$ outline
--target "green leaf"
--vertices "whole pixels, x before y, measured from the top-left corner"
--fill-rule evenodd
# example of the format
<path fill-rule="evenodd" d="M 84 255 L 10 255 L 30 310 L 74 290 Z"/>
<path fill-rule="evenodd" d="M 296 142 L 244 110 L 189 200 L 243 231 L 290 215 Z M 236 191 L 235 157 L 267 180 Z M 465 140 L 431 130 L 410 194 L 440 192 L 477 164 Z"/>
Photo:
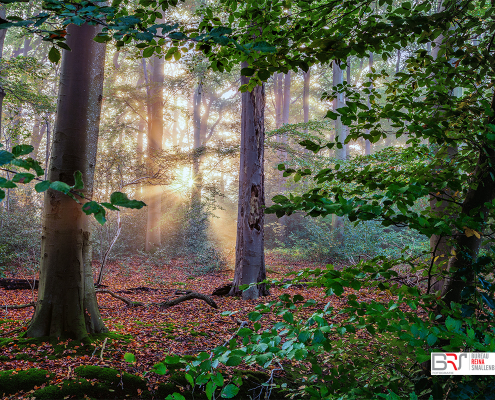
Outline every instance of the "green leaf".
<path fill-rule="evenodd" d="M 105 214 L 105 210 L 101 205 L 94 201 L 92 201 L 85 203 L 82 207 L 82 211 L 87 215 L 94 214 L 96 220 L 103 226 L 106 221 Z"/>
<path fill-rule="evenodd" d="M 144 50 L 143 51 L 143 56 L 144 58 L 148 58 L 152 56 L 155 50 L 155 47 L 151 46 L 152 47 L 149 47 Z"/>
<path fill-rule="evenodd" d="M 62 192 L 66 194 L 71 190 L 71 187 L 67 184 L 63 182 L 57 181 L 55 181 L 50 184 L 50 188 Z"/>
<path fill-rule="evenodd" d="M 72 187 L 73 189 L 80 190 L 84 189 L 84 185 L 82 177 L 82 173 L 80 171 L 76 171 L 74 174 L 74 177 L 75 183 Z"/>
<path fill-rule="evenodd" d="M 12 177 L 12 182 L 21 183 L 25 184 L 31 182 L 35 177 L 36 176 L 30 173 L 18 173 Z"/>
<path fill-rule="evenodd" d="M 111 203 L 104 202 L 102 203 L 101 204 L 101 205 L 108 209 L 115 211 L 120 211 L 120 209 L 112 205 Z"/>
<path fill-rule="evenodd" d="M 238 356 L 232 356 L 231 355 L 225 364 L 227 366 L 236 366 L 242 363 L 242 357 Z"/>
<path fill-rule="evenodd" d="M 36 184 L 35 187 L 36 192 L 40 193 L 46 191 L 50 186 L 51 182 L 47 180 L 45 181 L 43 181 Z"/>
<path fill-rule="evenodd" d="M 26 155 L 30 153 L 34 150 L 34 147 L 30 145 L 21 144 L 23 145 L 18 145 L 13 147 L 12 150 L 12 155 L 13 153 L 14 157 L 18 157 L 22 155 Z"/>
<path fill-rule="evenodd" d="M 110 201 L 112 205 L 117 206 L 134 209 L 140 209 L 146 205 L 144 202 L 135 200 L 130 200 L 125 193 L 119 192 L 115 192 L 111 194 Z"/>
<path fill-rule="evenodd" d="M 238 391 L 239 393 L 239 388 L 236 386 L 232 384 L 228 384 L 228 385 L 224 387 L 221 393 L 221 397 L 224 398 L 232 398 L 237 395 Z"/>
<path fill-rule="evenodd" d="M 271 74 L 268 70 L 264 69 L 258 71 L 258 76 L 262 81 L 266 81 L 271 75 Z"/>
<path fill-rule="evenodd" d="M 55 47 L 52 47 L 49 52 L 48 55 L 49 60 L 53 63 L 58 63 L 61 57 L 60 51 Z"/>
<path fill-rule="evenodd" d="M 211 400 L 213 396 L 216 386 L 212 381 L 209 381 L 206 385 L 205 391 L 206 397 L 207 395 L 208 400 Z"/>
<path fill-rule="evenodd" d="M 15 188 L 18 186 L 16 185 L 12 181 L 5 179 L 7 178 L 0 177 L 0 187 L 5 188 Z"/>
<path fill-rule="evenodd" d="M 172 395 L 168 395 L 166 398 L 166 400 L 186 400 L 184 396 L 178 393 L 173 393 Z"/>
<path fill-rule="evenodd" d="M 14 159 L 14 155 L 13 154 L 9 152 L 4 150 L 0 150 L 0 165 L 3 165 L 8 164 Z"/>
<path fill-rule="evenodd" d="M 130 353 L 125 353 L 124 356 L 124 360 L 128 362 L 129 363 L 134 363 L 136 362 L 136 358 L 134 354 Z"/>
<path fill-rule="evenodd" d="M 241 75 L 248 77 L 248 76 L 252 76 L 255 72 L 256 71 L 252 68 L 242 68 L 241 71 Z"/>
<path fill-rule="evenodd" d="M 167 369 L 165 365 L 162 363 L 156 363 L 153 368 L 153 372 L 160 375 L 164 375 L 167 373 Z M 128 354 L 132 354 L 130 353 L 125 353 Z M 131 362 L 130 360 L 129 362 Z"/>

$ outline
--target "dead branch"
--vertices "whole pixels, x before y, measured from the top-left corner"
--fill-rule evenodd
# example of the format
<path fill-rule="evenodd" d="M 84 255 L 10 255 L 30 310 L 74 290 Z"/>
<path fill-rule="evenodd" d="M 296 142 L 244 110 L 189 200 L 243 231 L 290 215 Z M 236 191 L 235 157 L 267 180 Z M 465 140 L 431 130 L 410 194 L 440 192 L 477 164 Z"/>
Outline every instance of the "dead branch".
<path fill-rule="evenodd" d="M 27 304 L 15 305 L 0 305 L 0 309 L 8 310 L 9 309 L 21 309 L 31 307 L 36 307 L 36 302 L 31 302 Z"/>
<path fill-rule="evenodd" d="M 188 300 L 195 299 L 199 299 L 205 301 L 209 305 L 214 308 L 218 309 L 218 305 L 208 296 L 200 293 L 192 292 L 188 293 L 183 296 L 174 299 L 161 302 L 154 302 L 146 304 L 139 302 L 133 301 L 125 296 L 121 296 L 107 289 L 97 289 L 95 293 L 106 293 L 124 302 L 129 307 L 143 307 L 156 306 L 160 307 L 164 309 L 172 307 L 181 303 Z"/>

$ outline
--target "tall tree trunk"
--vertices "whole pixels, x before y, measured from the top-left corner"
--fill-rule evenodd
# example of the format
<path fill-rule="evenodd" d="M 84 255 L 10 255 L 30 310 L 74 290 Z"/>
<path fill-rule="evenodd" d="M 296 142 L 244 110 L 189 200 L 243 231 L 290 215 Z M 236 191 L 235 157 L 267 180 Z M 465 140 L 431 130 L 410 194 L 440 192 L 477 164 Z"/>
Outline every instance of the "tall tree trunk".
<path fill-rule="evenodd" d="M 203 94 L 203 86 L 201 81 L 200 81 L 193 97 L 193 120 L 194 126 L 193 149 L 193 185 L 191 195 L 191 203 L 193 207 L 198 207 L 201 203 L 201 198 L 202 182 L 200 171 L 200 165 L 201 157 L 200 153 L 203 145 L 202 136 L 202 129 L 201 106 Z"/>
<path fill-rule="evenodd" d="M 433 273 L 441 276 L 433 282 L 430 289 L 431 292 L 443 291 L 446 282 L 441 275 L 447 270 L 452 249 L 452 245 L 447 238 L 437 235 L 430 236 L 430 248 L 432 252 Z M 442 196 L 446 201 L 441 201 L 436 197 L 430 197 L 430 203 L 431 211 L 434 216 L 440 218 L 444 215 L 451 213 L 450 203 L 448 201 L 453 193 L 451 191 L 446 193 Z M 452 158 L 456 156 L 458 150 L 456 146 L 447 146 L 441 150 L 437 145 L 436 157 L 442 160 L 438 168 L 441 169 L 443 165 L 448 165 Z M 445 39 L 445 35 L 441 34 L 434 41 L 435 46 L 431 51 L 431 55 L 434 60 L 437 60 L 439 51 Z M 441 1 L 438 6 L 438 13 L 444 8 Z"/>
<path fill-rule="evenodd" d="M 274 75 L 275 81 L 275 105 L 276 125 L 276 129 L 280 128 L 282 124 L 282 120 L 283 94 L 283 85 L 282 81 L 283 73 L 277 73 Z"/>
<path fill-rule="evenodd" d="M 346 151 L 346 147 L 344 143 L 346 138 L 346 131 L 339 116 L 335 121 L 335 140 L 338 144 L 335 156 L 337 160 L 345 160 L 347 156 Z M 335 215 L 332 216 L 332 227 L 339 241 L 343 241 L 343 234 L 344 222 L 343 218 Z M 333 86 L 337 86 L 343 84 L 343 71 L 340 66 L 336 61 L 333 61 L 332 66 Z M 334 111 L 344 106 L 344 93 L 337 93 L 336 97 L 333 101 L 333 109 Z"/>
<path fill-rule="evenodd" d="M 29 337 L 68 337 L 78 339 L 85 338 L 88 334 L 106 331 L 97 303 L 92 275 L 89 218 L 82 211 L 80 205 L 63 193 L 49 189 L 46 193 L 43 223 L 42 250 L 40 280 L 36 310 L 26 334 Z M 94 36 L 100 31 L 100 27 L 87 25 L 77 26 L 72 24 L 68 26 L 67 43 L 73 51 L 63 51 L 53 148 L 48 178 L 53 181 L 59 180 L 70 185 L 74 183 L 73 175 L 77 170 L 83 173 L 85 187 L 83 193 L 86 198 L 92 198 L 104 74 L 105 45 L 93 41 Z"/>
<path fill-rule="evenodd" d="M 6 94 L 3 87 L 1 85 L 0 88 L 0 135 L 2 132 L 2 122 L 3 104 L 3 100 Z M 7 29 L 0 29 L 0 61 L 3 57 L 3 52 L 5 37 L 6 37 Z M 0 9 L 0 18 L 5 19 L 6 17 L 6 13 L 5 6 L 1 4 Z"/>
<path fill-rule="evenodd" d="M 309 106 L 310 84 L 310 70 L 307 70 L 309 71 L 303 73 L 303 109 L 304 123 L 308 123 L 309 119 Z M 308 134 L 308 131 L 307 126 L 304 131 Z"/>
<path fill-rule="evenodd" d="M 155 56 L 153 59 L 153 69 L 152 78 L 150 83 L 151 111 L 150 127 L 148 139 L 148 160 L 153 161 L 162 152 L 163 130 L 163 95 L 164 73 L 164 59 Z M 162 191 L 160 185 L 151 185 L 147 191 L 147 201 L 148 209 L 147 220 L 146 251 L 151 251 L 155 250 L 161 246 L 161 199 Z"/>
<path fill-rule="evenodd" d="M 46 125 L 43 120 L 42 116 L 38 115 L 35 117 L 35 121 L 31 138 L 31 145 L 33 146 L 32 157 L 35 159 L 37 159 L 39 148 L 41 141 L 45 133 L 46 129 Z"/>
<path fill-rule="evenodd" d="M 239 286 L 263 281 L 266 277 L 264 254 L 264 141 L 265 134 L 264 125 L 265 90 L 264 85 L 253 88 L 252 92 L 242 92 L 241 131 L 240 164 L 239 175 L 239 197 L 237 227 L 236 258 L 235 275 L 230 295 L 242 295 L 243 299 L 254 299 L 269 294 L 265 284 L 256 285 L 241 293 Z M 241 84 L 246 84 L 250 81 L 248 77 L 241 76 Z M 243 62 L 242 67 L 248 67 L 247 62 Z"/>
<path fill-rule="evenodd" d="M 371 143 L 367 138 L 365 141 L 365 155 L 370 155 L 371 153 Z M 373 62 L 373 53 L 370 52 L 369 61 L 369 69 L 370 73 L 372 72 Z M 369 93 L 367 97 L 367 101 L 368 109 L 372 108 L 371 107 L 370 99 L 370 95 Z M 368 135 L 370 131 L 368 130 L 366 132 Z M 370 86 L 369 89 L 370 91 L 372 88 L 372 86 Z"/>

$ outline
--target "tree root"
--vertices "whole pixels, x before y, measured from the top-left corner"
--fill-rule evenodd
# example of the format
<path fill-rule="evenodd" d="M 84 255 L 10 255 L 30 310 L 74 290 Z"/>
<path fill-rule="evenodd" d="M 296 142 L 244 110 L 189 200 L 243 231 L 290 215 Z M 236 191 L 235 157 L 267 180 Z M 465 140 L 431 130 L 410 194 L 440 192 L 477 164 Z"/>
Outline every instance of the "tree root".
<path fill-rule="evenodd" d="M 166 301 L 160 302 L 154 302 L 146 304 L 138 301 L 133 301 L 125 296 L 121 296 L 107 289 L 97 289 L 95 293 L 105 293 L 110 295 L 115 298 L 124 302 L 129 307 L 144 307 L 155 306 L 160 307 L 164 309 L 172 307 L 182 302 L 193 299 L 199 299 L 205 301 L 209 305 L 214 308 L 218 309 L 218 305 L 209 296 L 199 293 L 194 292 L 190 292 L 178 298 Z"/>

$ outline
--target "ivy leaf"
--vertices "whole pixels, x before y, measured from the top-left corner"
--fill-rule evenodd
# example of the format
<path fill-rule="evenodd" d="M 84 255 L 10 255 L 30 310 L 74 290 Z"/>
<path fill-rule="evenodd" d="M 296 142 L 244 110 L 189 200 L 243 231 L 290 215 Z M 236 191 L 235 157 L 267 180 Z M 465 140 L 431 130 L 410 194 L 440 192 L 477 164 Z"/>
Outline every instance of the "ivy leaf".
<path fill-rule="evenodd" d="M 115 192 L 111 194 L 110 200 L 111 204 L 115 206 L 119 206 L 134 209 L 140 209 L 146 205 L 144 202 L 136 200 L 130 200 L 125 193 L 119 192 Z"/>

